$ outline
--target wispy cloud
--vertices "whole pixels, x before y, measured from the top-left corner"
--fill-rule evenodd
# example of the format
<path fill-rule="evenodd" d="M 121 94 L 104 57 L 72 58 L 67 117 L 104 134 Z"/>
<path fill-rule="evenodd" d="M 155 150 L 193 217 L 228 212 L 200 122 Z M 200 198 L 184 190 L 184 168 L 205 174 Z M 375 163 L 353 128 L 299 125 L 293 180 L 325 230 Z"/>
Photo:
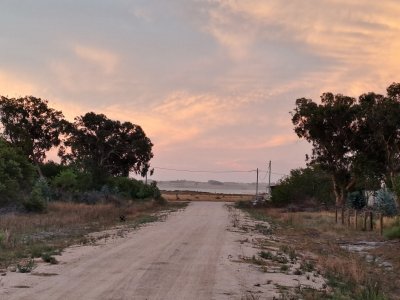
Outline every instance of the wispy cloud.
<path fill-rule="evenodd" d="M 141 125 L 155 144 L 155 161 L 162 165 L 206 168 L 223 167 L 247 168 L 269 158 L 279 162 L 285 172 L 304 163 L 304 152 L 309 151 L 307 143 L 298 143 L 291 124 L 289 112 L 293 109 L 295 99 L 304 96 L 317 100 L 322 93 L 328 91 L 356 96 L 367 91 L 384 92 L 385 87 L 393 81 L 399 81 L 400 65 L 400 20 L 400 3 L 392 0 L 299 0 L 293 1 L 271 0 L 267 1 L 251 0 L 174 0 L 161 2 L 154 0 L 135 2 L 116 0 L 112 3 L 66 5 L 66 1 L 58 3 L 36 0 L 34 12 L 24 8 L 10 0 L 0 9 L 0 37 L 0 92 L 13 96 L 31 94 L 48 99 L 71 120 L 75 116 L 90 111 L 107 114 L 111 118 L 129 121 Z M 50 17 L 37 22 L 42 13 Z"/>
<path fill-rule="evenodd" d="M 76 45 L 74 48 L 74 53 L 81 59 L 86 62 L 94 65 L 98 67 L 103 72 L 107 74 L 111 74 L 115 72 L 117 66 L 119 61 L 119 59 L 117 55 L 109 51 L 99 48 L 81 45 Z"/>

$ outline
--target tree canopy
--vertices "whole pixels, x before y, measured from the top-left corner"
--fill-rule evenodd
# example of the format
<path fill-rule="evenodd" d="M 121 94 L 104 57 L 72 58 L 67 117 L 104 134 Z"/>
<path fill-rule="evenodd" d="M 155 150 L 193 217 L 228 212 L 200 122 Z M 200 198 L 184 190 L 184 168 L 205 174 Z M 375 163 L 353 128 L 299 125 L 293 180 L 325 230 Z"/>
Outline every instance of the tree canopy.
<path fill-rule="evenodd" d="M 153 156 L 152 149 L 153 145 L 140 126 L 127 122 L 123 122 L 112 120 L 103 115 L 91 112 L 75 118 L 75 122 L 71 125 L 63 146 L 60 150 L 60 154 L 64 163 L 74 163 L 79 167 L 89 171 L 93 174 L 101 174 L 111 176 L 123 176 L 128 177 L 130 171 L 144 176 L 150 168 L 149 162 Z M 65 151 L 67 147 L 70 151 Z"/>
<path fill-rule="evenodd" d="M 339 94 L 325 93 L 321 96 L 321 103 L 319 104 L 310 99 L 302 98 L 296 100 L 296 106 L 292 114 L 292 122 L 297 135 L 311 143 L 313 147 L 311 157 L 307 157 L 309 165 L 318 164 L 322 169 L 330 174 L 332 178 L 337 205 L 343 205 L 348 192 L 355 188 L 377 188 L 383 180 L 388 187 L 393 187 L 400 170 L 400 83 L 393 83 L 388 87 L 386 96 L 374 93 L 367 93 L 362 95 L 357 99 Z"/>
<path fill-rule="evenodd" d="M 41 163 L 46 158 L 46 152 L 54 146 L 58 146 L 61 142 L 60 135 L 62 133 L 65 123 L 63 114 L 59 111 L 53 109 L 48 106 L 48 101 L 31 96 L 20 98 L 8 98 L 0 96 L 0 120 L 2 124 L 2 135 L 16 147 L 20 149 L 29 159 L 32 163 L 37 164 Z"/>
<path fill-rule="evenodd" d="M 318 164 L 324 170 L 331 174 L 333 179 L 335 196 L 338 204 L 343 204 L 345 197 L 345 189 L 350 183 L 350 176 L 352 161 L 352 147 L 354 143 L 353 127 L 356 113 L 356 99 L 338 94 L 326 93 L 321 96 L 321 104 L 318 104 L 309 99 L 301 98 L 296 101 L 296 107 L 292 115 L 292 121 L 295 126 L 295 131 L 300 138 L 304 138 L 311 143 L 313 147 L 311 157 L 308 158 L 310 164 Z"/>

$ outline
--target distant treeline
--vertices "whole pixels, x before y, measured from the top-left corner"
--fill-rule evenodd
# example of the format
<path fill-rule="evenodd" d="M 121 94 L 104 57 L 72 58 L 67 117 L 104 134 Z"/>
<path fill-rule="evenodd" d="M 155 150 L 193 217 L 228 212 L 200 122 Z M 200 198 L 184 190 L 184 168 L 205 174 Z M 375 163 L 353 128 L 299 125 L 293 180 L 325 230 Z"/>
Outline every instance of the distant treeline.
<path fill-rule="evenodd" d="M 153 145 L 140 126 L 131 123 L 112 120 L 103 114 L 91 112 L 76 117 L 73 122 L 68 122 L 61 112 L 48 106 L 48 101 L 31 96 L 19 98 L 9 98 L 0 96 L 0 206 L 22 207 L 31 211 L 45 211 L 47 202 L 55 199 L 81 201 L 93 203 L 101 199 L 110 199 L 115 196 L 133 199 L 151 197 L 160 198 L 160 193 L 154 181 L 150 186 L 128 178 L 130 171 L 143 176 L 150 171 L 150 161 L 153 156 L 152 149 Z M 46 153 L 54 147 L 58 147 L 61 164 L 46 160 Z"/>

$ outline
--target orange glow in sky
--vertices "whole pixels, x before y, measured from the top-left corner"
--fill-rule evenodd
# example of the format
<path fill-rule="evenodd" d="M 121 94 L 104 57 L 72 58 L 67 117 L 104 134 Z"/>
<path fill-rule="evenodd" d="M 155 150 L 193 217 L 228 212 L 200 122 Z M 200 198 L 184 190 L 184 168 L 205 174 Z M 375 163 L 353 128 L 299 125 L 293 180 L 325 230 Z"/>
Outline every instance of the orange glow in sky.
<path fill-rule="evenodd" d="M 169 168 L 203 170 L 246 170 L 265 167 L 270 159 L 277 173 L 287 174 L 292 168 L 305 166 L 304 158 L 311 148 L 306 142 L 300 141 L 294 133 L 289 114 L 297 98 L 306 97 L 317 99 L 324 92 L 340 93 L 356 96 L 369 91 L 383 93 L 390 83 L 400 81 L 400 2 L 391 0 L 348 0 L 248 1 L 230 0 L 112 1 L 100 0 L 83 2 L 62 0 L 12 1 L 8 0 L 0 2 L 0 94 L 11 97 L 29 95 L 48 99 L 51 105 L 63 111 L 70 121 L 77 115 L 92 111 L 123 121 L 129 121 L 141 125 L 155 145 L 152 165 Z M 154 174 L 155 179 L 181 179 L 245 181 L 254 181 L 253 175 L 241 174 L 228 175 L 190 174 L 161 171 Z"/>

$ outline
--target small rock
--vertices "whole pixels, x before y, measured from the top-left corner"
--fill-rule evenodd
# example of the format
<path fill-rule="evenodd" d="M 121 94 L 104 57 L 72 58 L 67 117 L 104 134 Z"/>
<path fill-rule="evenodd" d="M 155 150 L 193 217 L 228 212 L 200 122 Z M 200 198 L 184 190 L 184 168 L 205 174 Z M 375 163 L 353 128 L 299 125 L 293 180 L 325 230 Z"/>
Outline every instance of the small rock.
<path fill-rule="evenodd" d="M 17 270 L 16 266 L 11 266 L 7 269 L 11 272 L 16 272 Z"/>
<path fill-rule="evenodd" d="M 258 283 L 253 286 L 259 287 L 262 286 Z"/>
<path fill-rule="evenodd" d="M 389 269 L 393 268 L 392 264 L 388 262 L 383 262 L 379 265 L 384 268 Z"/>

